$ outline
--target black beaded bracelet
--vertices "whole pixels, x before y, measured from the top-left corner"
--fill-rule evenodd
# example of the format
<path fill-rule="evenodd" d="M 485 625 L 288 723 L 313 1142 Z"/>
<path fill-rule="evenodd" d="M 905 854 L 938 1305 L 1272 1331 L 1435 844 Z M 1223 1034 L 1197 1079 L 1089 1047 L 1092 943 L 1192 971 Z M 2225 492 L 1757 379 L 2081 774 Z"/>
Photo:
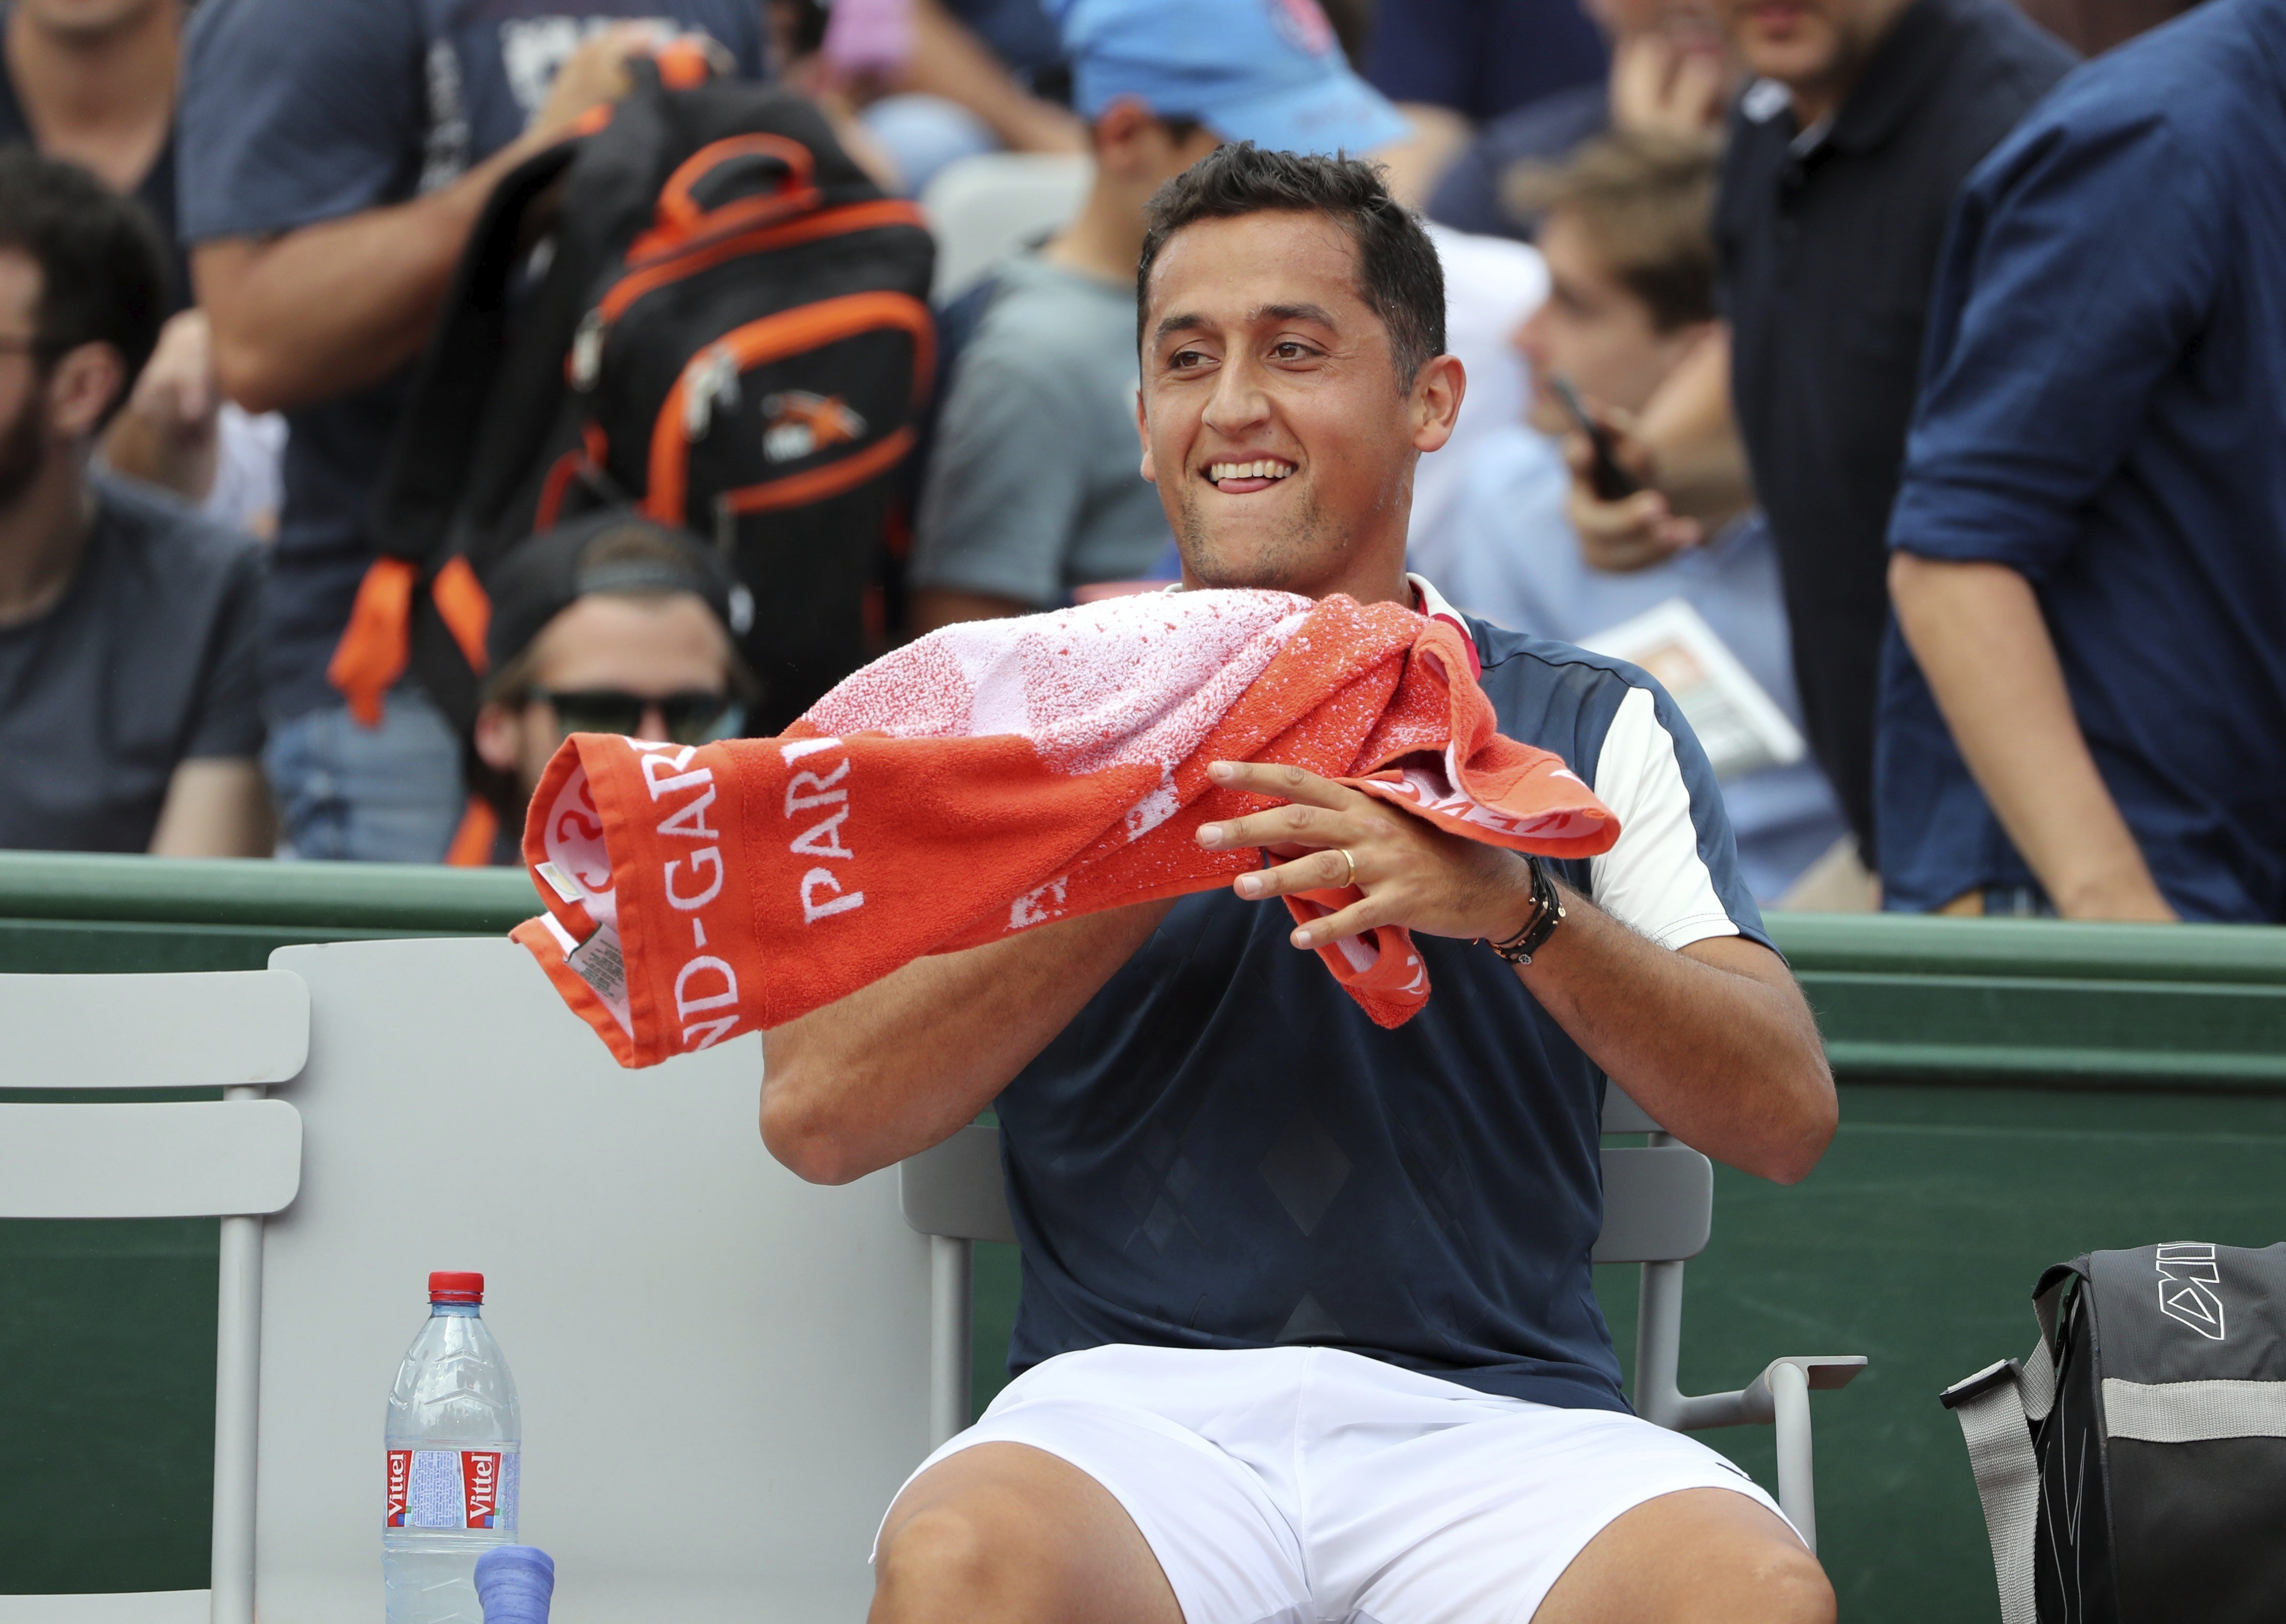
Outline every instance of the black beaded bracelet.
<path fill-rule="evenodd" d="M 1494 942 L 1483 938 L 1497 955 L 1512 965 L 1528 966 L 1565 918 L 1565 911 L 1552 881 L 1538 855 L 1525 855 L 1532 876 L 1534 914 L 1528 924 L 1507 942 Z"/>

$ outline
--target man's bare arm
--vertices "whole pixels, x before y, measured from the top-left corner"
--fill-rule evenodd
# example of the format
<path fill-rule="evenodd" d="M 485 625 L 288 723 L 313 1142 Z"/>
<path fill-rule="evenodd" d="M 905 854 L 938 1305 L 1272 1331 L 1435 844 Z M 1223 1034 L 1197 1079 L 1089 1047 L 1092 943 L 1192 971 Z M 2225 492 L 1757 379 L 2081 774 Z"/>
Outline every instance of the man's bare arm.
<path fill-rule="evenodd" d="M 2059 910 L 2067 918 L 2152 920 L 2175 919 L 2094 763 L 2075 715 L 2057 653 L 2032 587 L 2020 572 L 1998 564 L 1937 560 L 1900 551 L 1892 555 L 1889 580 L 1899 624 L 1969 769 L 2001 824 Z"/>
<path fill-rule="evenodd" d="M 1808 1004 L 1777 955 L 1741 938 L 1709 939 L 1673 952 L 1645 940 L 1582 899 L 1565 892 L 1567 918 L 1520 974 L 1526 988 L 1609 1076 L 1682 1140 L 1741 1170 L 1785 1183 L 1805 1177 L 1832 1138 L 1839 1114 L 1831 1075 Z M 1510 940 L 1533 917 L 1528 867 L 1518 855 L 1447 833 L 1407 813 L 1297 769 L 1216 762 L 1210 769 L 1226 786 L 1289 799 L 1291 805 L 1200 830 L 1205 846 L 1263 846 L 1289 861 L 1234 881 L 1239 895 L 1254 900 L 1357 882 L 1361 900 L 1292 932 L 1293 945 L 1312 950 L 1383 924 L 1452 937 Z"/>
<path fill-rule="evenodd" d="M 926 1149 L 969 1123 L 1059 1033 L 1155 930 L 1172 903 L 1163 901 L 1116 909 L 1037 928 L 987 946 L 919 959 L 847 997 L 767 1032 L 761 1125 L 764 1142 L 776 1158 L 808 1180 L 832 1185 L 847 1182 Z"/>
<path fill-rule="evenodd" d="M 183 761 L 173 770 L 149 847 L 150 855 L 182 857 L 258 857 L 269 855 L 274 844 L 274 826 L 268 789 L 257 762 L 250 759 L 204 758 Z"/>
<path fill-rule="evenodd" d="M 1023 615 L 1033 612 L 1033 605 L 996 595 L 954 589 L 924 587 L 913 593 L 910 617 L 913 633 L 918 636 L 955 623 Z"/>
<path fill-rule="evenodd" d="M 564 136 L 579 115 L 626 91 L 625 59 L 658 37 L 649 24 L 608 29 L 586 41 L 564 61 L 548 101 L 524 136 L 447 186 L 422 197 L 298 228 L 271 239 L 229 238 L 199 245 L 191 257 L 196 293 L 211 322 L 214 365 L 224 393 L 248 412 L 290 409 L 342 395 L 384 378 L 420 352 L 427 342 L 470 233 L 494 185 L 511 168 Z"/>

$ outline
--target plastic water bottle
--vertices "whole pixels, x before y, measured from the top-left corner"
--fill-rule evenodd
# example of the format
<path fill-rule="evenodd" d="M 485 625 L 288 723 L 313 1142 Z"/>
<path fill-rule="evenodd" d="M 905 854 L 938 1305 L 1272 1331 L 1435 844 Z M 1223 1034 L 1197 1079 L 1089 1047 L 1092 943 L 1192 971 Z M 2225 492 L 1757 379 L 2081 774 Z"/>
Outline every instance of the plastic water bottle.
<path fill-rule="evenodd" d="M 490 1549 L 516 1543 L 521 1423 L 515 1385 L 498 1345 L 479 1315 L 485 1278 L 477 1273 L 438 1272 L 429 1275 L 430 1317 L 410 1346 L 390 1397 L 385 1430 L 387 1489 L 383 1557 L 387 1624 L 483 1624 L 474 1579 L 477 1559 Z"/>

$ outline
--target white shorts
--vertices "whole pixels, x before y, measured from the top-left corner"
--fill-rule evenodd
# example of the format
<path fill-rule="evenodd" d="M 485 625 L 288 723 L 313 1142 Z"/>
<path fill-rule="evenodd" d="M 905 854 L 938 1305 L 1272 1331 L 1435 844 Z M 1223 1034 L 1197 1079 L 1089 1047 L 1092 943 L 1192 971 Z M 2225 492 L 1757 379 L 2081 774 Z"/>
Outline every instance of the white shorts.
<path fill-rule="evenodd" d="M 958 1451 L 986 1442 L 1023 1443 L 1063 1459 L 1101 1484 L 1127 1511 L 1157 1557 L 1189 1624 L 1526 1624 L 1564 1570 L 1598 1532 L 1635 1506 L 1680 1489 L 1727 1488 L 1778 1511 L 1772 1500 L 1734 1465 L 1697 1441 L 1621 1413 L 1557 1407 L 1494 1396 L 1341 1350 L 1301 1347 L 1225 1352 L 1121 1346 L 1063 1354 L 1032 1368 L 1005 1389 L 980 1421 L 934 1452 L 914 1476 Z"/>

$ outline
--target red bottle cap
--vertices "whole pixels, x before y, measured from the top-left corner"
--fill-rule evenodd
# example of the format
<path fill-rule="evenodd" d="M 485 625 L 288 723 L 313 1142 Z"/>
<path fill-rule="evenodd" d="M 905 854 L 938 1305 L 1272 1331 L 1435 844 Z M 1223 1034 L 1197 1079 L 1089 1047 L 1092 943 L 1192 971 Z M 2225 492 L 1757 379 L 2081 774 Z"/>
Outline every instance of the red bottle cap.
<path fill-rule="evenodd" d="M 432 1303 L 442 1302 L 482 1304 L 485 1276 L 477 1272 L 432 1272 L 429 1277 L 430 1299 Z"/>

